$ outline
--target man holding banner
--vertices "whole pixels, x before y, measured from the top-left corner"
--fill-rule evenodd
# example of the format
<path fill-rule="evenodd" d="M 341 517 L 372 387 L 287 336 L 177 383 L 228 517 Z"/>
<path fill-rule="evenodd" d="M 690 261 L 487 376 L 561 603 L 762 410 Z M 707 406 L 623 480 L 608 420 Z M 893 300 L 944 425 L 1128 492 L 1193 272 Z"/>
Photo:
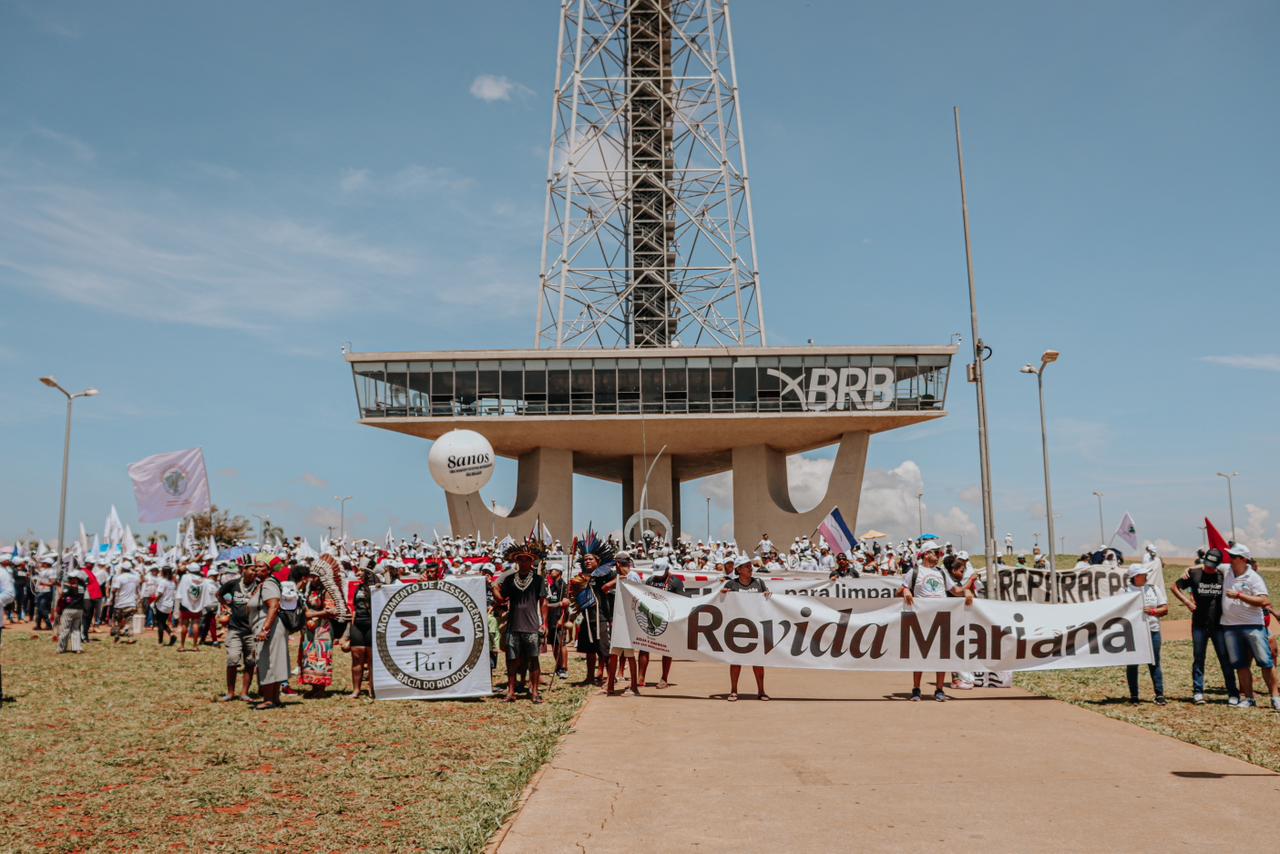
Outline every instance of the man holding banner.
<path fill-rule="evenodd" d="M 753 577 L 754 563 L 749 555 L 739 555 L 735 562 L 735 575 L 726 582 L 721 592 L 722 599 L 730 592 L 760 592 L 767 598 L 771 595 L 762 579 Z M 742 666 L 731 663 L 730 670 L 731 690 L 726 699 L 732 702 L 738 700 L 737 689 Z M 765 701 L 771 700 L 764 688 L 764 666 L 753 666 L 752 668 L 758 691 L 758 699 Z"/>

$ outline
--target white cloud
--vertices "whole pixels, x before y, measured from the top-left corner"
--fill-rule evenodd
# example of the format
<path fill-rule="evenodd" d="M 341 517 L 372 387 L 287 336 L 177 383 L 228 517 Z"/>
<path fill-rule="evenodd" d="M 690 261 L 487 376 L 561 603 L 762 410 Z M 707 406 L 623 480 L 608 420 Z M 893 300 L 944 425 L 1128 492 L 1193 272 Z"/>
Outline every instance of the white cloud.
<path fill-rule="evenodd" d="M 306 525 L 313 528 L 322 529 L 332 527 L 334 531 L 334 536 L 337 537 L 344 519 L 338 507 L 322 506 L 313 506 L 309 510 L 305 518 Z M 368 518 L 365 513 L 348 511 L 345 516 L 346 531 L 349 537 L 359 535 L 353 533 L 353 528 L 362 527 L 368 523 Z"/>
<path fill-rule="evenodd" d="M 962 490 L 959 494 L 960 500 L 966 503 L 976 505 L 980 505 L 982 496 L 980 487 L 977 485 L 972 485 Z"/>
<path fill-rule="evenodd" d="M 405 290 L 421 263 L 419 256 L 373 244 L 359 235 L 337 233 L 315 224 L 205 209 L 171 195 L 115 192 L 109 196 L 66 185 L 24 186 L 0 183 L 0 282 L 37 290 L 72 303 L 146 319 L 211 327 L 263 331 L 282 321 L 305 322 L 336 314 L 372 297 L 390 302 L 397 297 L 394 279 L 402 278 Z M 382 276 L 382 288 L 351 289 L 350 281 Z"/>
<path fill-rule="evenodd" d="M 389 174 L 381 175 L 368 168 L 351 168 L 344 171 L 338 180 L 339 188 L 346 195 L 370 194 L 404 197 L 439 192 L 453 192 L 462 190 L 471 185 L 472 180 L 446 167 L 429 167 L 414 163 Z"/>
<path fill-rule="evenodd" d="M 513 95 L 529 96 L 535 93 L 527 87 L 504 76 L 488 74 L 483 74 L 476 77 L 468 88 L 471 95 L 485 102 L 510 101 Z"/>
<path fill-rule="evenodd" d="M 94 161 L 96 157 L 96 152 L 90 145 L 71 135 L 41 126 L 35 126 L 33 133 L 66 149 L 76 160 L 86 163 Z"/>
<path fill-rule="evenodd" d="M 342 191 L 348 193 L 360 191 L 368 188 L 370 184 L 370 170 L 361 168 L 362 169 L 349 169 L 344 172 L 340 180 L 339 185 Z"/>
<path fill-rule="evenodd" d="M 1158 538 L 1153 541 L 1159 555 L 1165 559 L 1172 557 L 1190 557 L 1195 555 L 1196 549 L 1178 545 L 1165 538 Z"/>
<path fill-rule="evenodd" d="M 1270 511 L 1248 502 L 1245 506 L 1247 521 L 1238 530 L 1238 541 L 1248 545 L 1253 553 L 1258 556 L 1271 556 L 1280 554 L 1280 524 L 1272 524 Z"/>
<path fill-rule="evenodd" d="M 1202 361 L 1213 364 L 1238 369 L 1280 372 L 1280 354 L 1258 354 L 1254 355 L 1214 355 L 1202 357 Z"/>
<path fill-rule="evenodd" d="M 307 486 L 315 488 L 323 488 L 328 486 L 328 481 L 312 473 L 308 472 L 302 475 L 301 480 Z"/>
<path fill-rule="evenodd" d="M 917 494 L 925 491 L 922 471 L 914 461 L 908 460 L 889 470 L 867 470 L 863 482 L 855 533 L 874 528 L 886 532 L 895 540 L 916 535 L 918 525 Z M 796 455 L 788 458 L 789 493 L 794 506 L 801 511 L 813 508 L 825 493 L 834 462 L 833 458 L 815 458 Z M 957 506 L 935 513 L 923 502 L 925 529 L 957 543 L 962 534 L 968 542 L 980 543 L 979 528 L 967 511 Z M 702 479 L 699 491 L 721 509 L 732 506 L 732 477 L 730 472 Z"/>

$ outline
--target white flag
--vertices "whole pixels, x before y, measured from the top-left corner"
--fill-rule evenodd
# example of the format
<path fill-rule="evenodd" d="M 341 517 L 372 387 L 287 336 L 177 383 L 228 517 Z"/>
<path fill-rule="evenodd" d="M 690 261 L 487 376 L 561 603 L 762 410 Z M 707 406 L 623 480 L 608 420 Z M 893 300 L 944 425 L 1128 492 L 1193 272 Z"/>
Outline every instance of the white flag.
<path fill-rule="evenodd" d="M 1138 549 L 1138 538 L 1135 524 L 1130 514 L 1126 511 L 1113 537 L 1121 539 L 1133 550 Z"/>
<path fill-rule="evenodd" d="M 389 525 L 384 541 L 384 545 L 387 550 L 394 550 L 394 540 L 391 527 Z"/>
<path fill-rule="evenodd" d="M 132 481 L 138 508 L 138 522 L 152 523 L 179 518 L 193 513 L 208 512 L 211 508 L 210 490 L 202 450 L 197 448 L 155 455 L 128 466 L 128 472 Z"/>
<path fill-rule="evenodd" d="M 112 504 L 109 514 L 104 523 L 103 536 L 107 543 L 108 547 L 119 545 L 123 540 L 124 534 L 124 530 L 116 509 Z"/>
<path fill-rule="evenodd" d="M 79 522 L 79 543 L 82 554 L 88 550 L 88 540 L 85 528 L 83 522 Z"/>
<path fill-rule="evenodd" d="M 194 519 L 191 519 L 186 533 L 183 539 L 182 546 L 183 552 L 188 555 L 194 556 L 197 548 L 197 542 L 195 534 L 195 524 Z"/>
<path fill-rule="evenodd" d="M 208 559 L 212 561 L 217 559 L 218 550 L 215 539 L 211 532 L 208 538 L 207 551 Z"/>
<path fill-rule="evenodd" d="M 122 546 L 123 554 L 130 557 L 138 551 L 137 544 L 132 532 L 130 526 L 126 525 L 122 542 Z"/>
<path fill-rule="evenodd" d="M 100 544 L 99 535 L 95 532 L 89 553 L 92 556 L 96 559 L 99 556 L 101 548 Z"/>

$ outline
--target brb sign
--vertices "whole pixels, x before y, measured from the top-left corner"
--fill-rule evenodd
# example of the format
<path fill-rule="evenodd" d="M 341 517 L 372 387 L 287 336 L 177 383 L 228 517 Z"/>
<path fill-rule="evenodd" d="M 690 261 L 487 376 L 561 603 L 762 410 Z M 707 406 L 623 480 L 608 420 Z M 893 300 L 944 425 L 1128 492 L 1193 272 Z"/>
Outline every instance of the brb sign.
<path fill-rule="evenodd" d="M 894 398 L 895 370 L 887 367 L 874 367 L 867 369 L 848 367 L 839 369 L 820 367 L 810 369 L 808 376 L 791 377 L 776 369 L 767 369 L 767 374 L 778 378 L 782 382 L 781 395 L 793 394 L 805 411 L 821 411 L 849 409 L 882 410 L 891 406 Z"/>

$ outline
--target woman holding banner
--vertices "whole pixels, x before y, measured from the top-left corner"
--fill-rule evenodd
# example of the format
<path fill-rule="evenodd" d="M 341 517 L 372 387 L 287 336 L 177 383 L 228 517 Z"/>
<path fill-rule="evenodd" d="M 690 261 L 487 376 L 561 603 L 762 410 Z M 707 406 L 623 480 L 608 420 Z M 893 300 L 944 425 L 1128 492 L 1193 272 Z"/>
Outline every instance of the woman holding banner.
<path fill-rule="evenodd" d="M 754 564 L 750 555 L 738 555 L 734 562 L 735 575 L 726 582 L 720 594 L 723 599 L 729 592 L 758 592 L 767 597 L 772 596 L 762 579 L 753 577 Z M 726 699 L 732 703 L 738 700 L 737 688 L 742 667 L 738 665 L 730 665 L 731 690 Z M 764 690 L 764 667 L 754 665 L 752 668 L 758 691 L 758 700 L 767 701 L 771 699 Z"/>

